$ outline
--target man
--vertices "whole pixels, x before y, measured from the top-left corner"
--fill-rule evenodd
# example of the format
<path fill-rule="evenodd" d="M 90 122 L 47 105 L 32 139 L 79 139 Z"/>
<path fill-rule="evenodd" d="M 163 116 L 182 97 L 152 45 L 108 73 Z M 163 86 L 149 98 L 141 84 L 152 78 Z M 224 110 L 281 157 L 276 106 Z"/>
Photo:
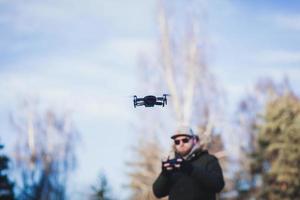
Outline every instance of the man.
<path fill-rule="evenodd" d="M 158 199 L 169 195 L 169 200 L 216 200 L 216 193 L 219 193 L 225 185 L 223 177 L 222 170 L 216 157 L 208 153 L 207 151 L 200 148 L 199 137 L 194 134 L 191 128 L 184 126 L 179 128 L 171 138 L 174 142 L 175 158 L 173 159 L 168 158 L 168 160 L 162 162 L 162 171 L 153 184 L 153 190 L 154 194 Z"/>

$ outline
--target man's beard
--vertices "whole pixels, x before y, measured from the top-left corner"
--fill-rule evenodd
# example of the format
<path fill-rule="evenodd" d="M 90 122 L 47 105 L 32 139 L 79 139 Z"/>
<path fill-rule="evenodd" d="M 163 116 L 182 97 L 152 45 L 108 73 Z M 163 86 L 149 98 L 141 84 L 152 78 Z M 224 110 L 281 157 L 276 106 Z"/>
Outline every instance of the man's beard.
<path fill-rule="evenodd" d="M 191 150 L 189 150 L 185 152 L 178 152 L 180 156 L 184 157 L 185 156 L 189 154 Z"/>
<path fill-rule="evenodd" d="M 183 157 L 187 155 L 192 151 L 193 147 L 193 145 L 191 148 L 183 152 L 179 152 L 177 151 L 178 154 Z"/>

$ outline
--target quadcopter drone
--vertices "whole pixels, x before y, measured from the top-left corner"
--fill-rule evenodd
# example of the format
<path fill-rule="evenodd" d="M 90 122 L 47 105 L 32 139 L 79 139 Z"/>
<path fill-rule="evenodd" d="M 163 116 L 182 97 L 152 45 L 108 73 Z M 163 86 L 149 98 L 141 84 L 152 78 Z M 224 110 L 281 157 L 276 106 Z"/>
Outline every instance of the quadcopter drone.
<path fill-rule="evenodd" d="M 163 94 L 163 96 L 162 97 L 158 97 L 151 95 L 146 96 L 142 98 L 138 98 L 135 94 L 133 97 L 134 97 L 133 101 L 135 109 L 137 105 L 138 106 L 153 107 L 155 105 L 160 105 L 164 107 L 166 104 L 167 106 L 167 94 Z"/>

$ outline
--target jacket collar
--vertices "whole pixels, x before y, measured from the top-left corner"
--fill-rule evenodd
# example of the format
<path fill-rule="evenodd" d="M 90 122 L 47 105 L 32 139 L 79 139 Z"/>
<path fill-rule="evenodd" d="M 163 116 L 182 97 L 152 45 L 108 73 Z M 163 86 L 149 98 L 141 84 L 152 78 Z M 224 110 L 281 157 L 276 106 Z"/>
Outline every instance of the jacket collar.
<path fill-rule="evenodd" d="M 192 151 L 191 155 L 190 153 L 186 159 L 187 160 L 192 160 L 199 157 L 204 154 L 208 154 L 208 151 L 207 150 L 203 150 L 200 148 L 195 149 L 194 151 Z"/>
<path fill-rule="evenodd" d="M 201 156 L 201 155 L 208 154 L 208 151 L 206 150 L 204 150 L 199 147 L 196 147 L 198 148 L 192 150 L 188 155 L 184 157 L 180 156 L 176 151 L 175 153 L 175 157 L 180 157 L 186 160 L 192 160 Z"/>

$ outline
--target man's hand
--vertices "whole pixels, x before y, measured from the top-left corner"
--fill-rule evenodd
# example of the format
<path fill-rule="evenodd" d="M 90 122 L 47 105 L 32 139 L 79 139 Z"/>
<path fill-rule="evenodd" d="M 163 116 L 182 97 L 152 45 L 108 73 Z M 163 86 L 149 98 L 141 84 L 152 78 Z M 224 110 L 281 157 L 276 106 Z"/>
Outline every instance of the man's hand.
<path fill-rule="evenodd" d="M 176 169 L 180 169 L 182 165 L 183 159 L 181 158 L 177 158 L 175 164 L 174 162 L 174 166 Z"/>
<path fill-rule="evenodd" d="M 168 173 L 172 171 L 173 170 L 173 166 L 167 161 L 163 161 L 162 164 L 162 171 Z"/>
<path fill-rule="evenodd" d="M 178 158 L 176 161 L 176 163 L 174 165 L 175 168 L 179 170 L 188 174 L 190 174 L 192 171 L 192 164 L 188 161 L 185 160 L 181 158 Z"/>

